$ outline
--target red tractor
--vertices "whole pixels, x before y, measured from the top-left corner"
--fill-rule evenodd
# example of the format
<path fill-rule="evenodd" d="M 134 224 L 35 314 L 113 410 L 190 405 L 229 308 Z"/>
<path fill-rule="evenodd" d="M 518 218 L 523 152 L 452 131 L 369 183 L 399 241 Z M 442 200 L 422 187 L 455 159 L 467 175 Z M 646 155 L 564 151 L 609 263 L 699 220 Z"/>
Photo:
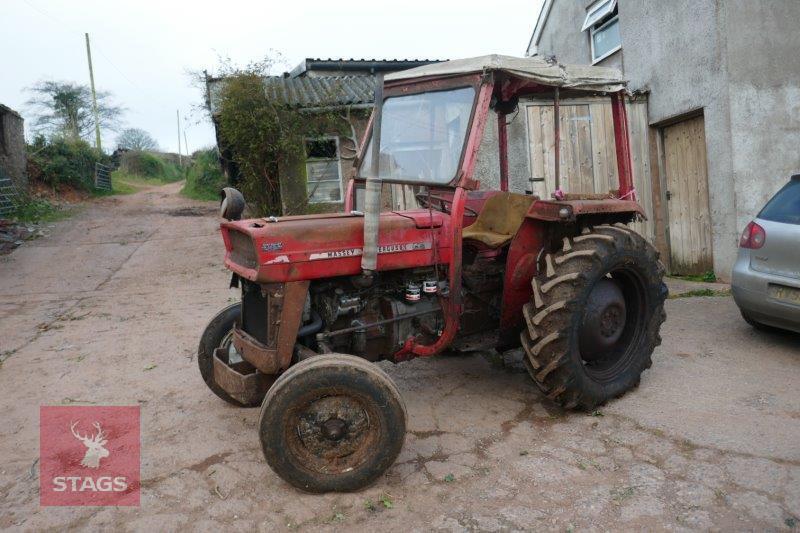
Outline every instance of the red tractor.
<path fill-rule="evenodd" d="M 394 462 L 403 444 L 407 414 L 399 389 L 374 361 L 398 362 L 467 346 L 504 351 L 523 347 L 529 376 L 550 400 L 567 408 L 591 409 L 636 387 L 658 343 L 667 292 L 657 251 L 627 224 L 644 216 L 633 189 L 623 81 L 616 71 L 604 68 L 567 66 L 534 58 L 487 56 L 424 66 L 388 76 L 376 86 L 375 108 L 348 186 L 343 213 L 238 220 L 245 204 L 237 190 L 225 189 L 221 208 L 226 267 L 233 272 L 232 285 L 241 288 L 241 301 L 220 311 L 203 332 L 198 355 L 201 374 L 211 391 L 238 407 L 261 405 L 259 436 L 266 461 L 280 477 L 301 490 L 312 492 L 357 490 L 374 481 Z M 570 194 L 560 191 L 558 157 L 555 164 L 556 190 L 552 199 L 508 192 L 507 115 L 516 111 L 521 95 L 554 98 L 555 154 L 559 154 L 559 99 L 600 94 L 611 97 L 620 188 L 605 194 Z M 473 169 L 484 128 L 492 112 L 498 121 L 500 190 L 481 190 Z M 400 184 L 414 192 L 420 208 L 381 213 L 382 184 Z"/>

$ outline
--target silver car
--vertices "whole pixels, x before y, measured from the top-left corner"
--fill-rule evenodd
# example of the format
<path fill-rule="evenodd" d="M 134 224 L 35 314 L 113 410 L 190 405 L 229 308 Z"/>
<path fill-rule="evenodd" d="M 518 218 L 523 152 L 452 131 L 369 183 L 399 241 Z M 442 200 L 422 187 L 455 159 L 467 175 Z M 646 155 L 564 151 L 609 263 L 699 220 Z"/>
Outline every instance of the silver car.
<path fill-rule="evenodd" d="M 745 320 L 754 327 L 771 326 L 800 333 L 800 174 L 797 174 L 768 202 L 754 220 L 747 225 L 740 239 L 738 257 L 732 273 L 732 289 L 733 297 Z"/>

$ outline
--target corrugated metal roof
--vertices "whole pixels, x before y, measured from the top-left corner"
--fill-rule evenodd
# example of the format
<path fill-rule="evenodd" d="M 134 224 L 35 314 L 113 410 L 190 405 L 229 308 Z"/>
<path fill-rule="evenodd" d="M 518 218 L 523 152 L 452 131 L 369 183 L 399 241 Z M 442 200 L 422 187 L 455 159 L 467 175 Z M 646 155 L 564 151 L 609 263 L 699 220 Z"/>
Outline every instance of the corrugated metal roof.
<path fill-rule="evenodd" d="M 269 94 L 292 107 L 314 107 L 362 104 L 372 104 L 374 94 L 375 78 L 371 76 L 339 76 L 335 77 L 307 77 L 295 78 L 273 77 L 265 78 L 265 87 Z"/>
<path fill-rule="evenodd" d="M 289 77 L 311 76 L 315 72 L 328 72 L 328 75 L 343 76 L 355 73 L 368 74 L 374 74 L 378 72 L 389 72 L 417 67 L 431 63 L 439 62 L 441 60 L 415 59 L 358 59 L 330 58 L 326 59 L 318 58 L 306 58 L 288 73 Z"/>
<path fill-rule="evenodd" d="M 285 104 L 289 107 L 300 108 L 331 107 L 364 104 L 373 104 L 374 97 L 375 78 L 370 76 L 304 77 L 295 78 L 278 76 L 264 77 L 265 89 L 269 95 L 277 101 Z M 212 114 L 217 113 L 219 94 L 225 79 L 208 79 L 209 101 Z"/>
<path fill-rule="evenodd" d="M 423 62 L 428 63 L 446 61 L 441 59 L 429 59 L 405 58 L 401 59 L 373 58 L 351 58 L 347 59 L 343 58 L 306 58 L 305 61 L 345 62 L 369 62 L 392 63 L 419 62 Z"/>

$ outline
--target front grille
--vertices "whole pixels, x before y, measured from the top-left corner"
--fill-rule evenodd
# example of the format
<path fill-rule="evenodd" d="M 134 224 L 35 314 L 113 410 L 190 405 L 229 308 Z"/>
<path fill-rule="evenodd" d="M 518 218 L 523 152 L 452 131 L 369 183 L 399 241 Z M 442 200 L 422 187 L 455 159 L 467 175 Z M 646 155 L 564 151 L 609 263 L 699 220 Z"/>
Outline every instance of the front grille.
<path fill-rule="evenodd" d="M 250 236 L 235 230 L 230 230 L 228 234 L 231 246 L 231 250 L 230 259 L 235 263 L 245 268 L 254 269 L 258 266 L 258 260 L 254 244 Z"/>
<path fill-rule="evenodd" d="M 264 344 L 267 344 L 268 335 L 267 322 L 268 315 L 267 308 L 267 298 L 262 293 L 260 285 L 242 279 L 242 328 L 244 331 Z"/>

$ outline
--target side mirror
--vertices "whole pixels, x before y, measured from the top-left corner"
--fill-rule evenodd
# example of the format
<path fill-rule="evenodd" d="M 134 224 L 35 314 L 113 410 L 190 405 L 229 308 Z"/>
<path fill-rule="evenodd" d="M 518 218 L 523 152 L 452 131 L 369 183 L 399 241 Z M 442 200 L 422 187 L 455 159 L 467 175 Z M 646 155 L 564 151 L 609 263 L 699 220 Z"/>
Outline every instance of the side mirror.
<path fill-rule="evenodd" d="M 220 216 L 230 221 L 236 220 L 240 220 L 245 207 L 245 201 L 241 192 L 231 187 L 225 187 L 220 192 Z"/>

